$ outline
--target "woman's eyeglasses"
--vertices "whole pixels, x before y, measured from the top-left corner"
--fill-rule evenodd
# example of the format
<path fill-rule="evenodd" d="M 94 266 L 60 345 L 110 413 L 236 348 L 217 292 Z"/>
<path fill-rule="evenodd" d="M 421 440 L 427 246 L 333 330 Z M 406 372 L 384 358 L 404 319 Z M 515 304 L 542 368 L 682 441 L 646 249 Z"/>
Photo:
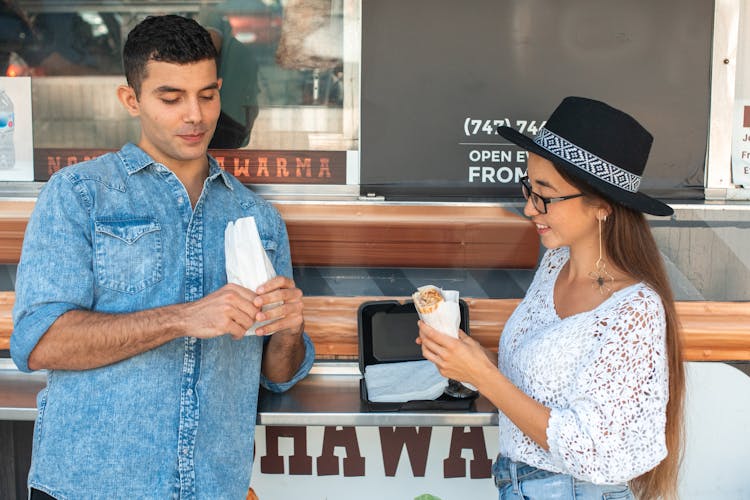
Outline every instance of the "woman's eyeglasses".
<path fill-rule="evenodd" d="M 584 193 L 580 193 L 572 195 L 560 197 L 548 198 L 542 196 L 532 191 L 528 176 L 524 176 L 520 181 L 523 195 L 526 200 L 530 198 L 533 206 L 537 211 L 543 214 L 547 214 L 547 205 L 550 203 L 562 201 L 579 197 L 584 196 Z"/>

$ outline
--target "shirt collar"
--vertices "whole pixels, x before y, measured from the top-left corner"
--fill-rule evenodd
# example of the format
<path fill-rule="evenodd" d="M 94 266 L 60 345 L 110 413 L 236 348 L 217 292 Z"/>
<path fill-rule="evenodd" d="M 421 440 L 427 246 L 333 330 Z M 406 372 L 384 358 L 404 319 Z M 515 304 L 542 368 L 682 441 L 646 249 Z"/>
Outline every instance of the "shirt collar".
<path fill-rule="evenodd" d="M 122 161 L 128 175 L 134 174 L 151 165 L 156 163 L 148 154 L 135 144 L 128 143 L 117 153 Z M 212 156 L 208 154 L 209 168 L 209 172 L 208 179 L 213 180 L 217 177 L 221 177 L 222 181 L 228 189 L 233 190 L 233 187 L 229 178 L 229 174 L 223 170 Z"/>
<path fill-rule="evenodd" d="M 226 171 L 221 168 L 215 158 L 213 158 L 209 153 L 208 157 L 209 163 L 209 179 L 214 180 L 217 176 L 221 177 L 221 178 L 226 187 L 230 190 L 234 189 L 232 184 L 230 180 L 230 175 Z"/>

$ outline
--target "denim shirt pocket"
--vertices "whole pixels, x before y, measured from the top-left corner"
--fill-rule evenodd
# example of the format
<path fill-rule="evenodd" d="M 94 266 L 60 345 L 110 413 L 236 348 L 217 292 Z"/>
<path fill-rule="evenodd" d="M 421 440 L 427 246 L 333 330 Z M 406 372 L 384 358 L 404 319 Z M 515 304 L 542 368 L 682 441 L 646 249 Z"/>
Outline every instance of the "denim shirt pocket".
<path fill-rule="evenodd" d="M 95 220 L 95 272 L 98 285 L 111 290 L 132 294 L 137 293 L 163 279 L 163 256 L 161 227 L 157 220 L 148 217 L 116 219 L 112 218 L 103 218 Z"/>

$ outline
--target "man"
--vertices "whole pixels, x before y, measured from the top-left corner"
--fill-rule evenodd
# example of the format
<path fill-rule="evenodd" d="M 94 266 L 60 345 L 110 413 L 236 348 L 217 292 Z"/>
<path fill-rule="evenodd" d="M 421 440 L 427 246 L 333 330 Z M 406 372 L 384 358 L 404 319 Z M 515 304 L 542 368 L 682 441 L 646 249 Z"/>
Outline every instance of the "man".
<path fill-rule="evenodd" d="M 276 209 L 224 172 L 206 152 L 220 112 L 215 49 L 207 32 L 195 22 L 178 16 L 149 17 L 131 31 L 122 54 L 128 85 L 118 88 L 118 97 L 129 113 L 141 122 L 139 145 L 127 144 L 120 151 L 61 170 L 50 179 L 40 195 L 29 222 L 18 272 L 11 353 L 20 370 L 48 369 L 48 385 L 39 395 L 29 486 L 39 498 L 166 498 L 244 498 L 249 486 L 259 383 L 276 392 L 285 390 L 309 372 L 315 352 L 303 329 L 301 291 L 293 285 L 287 231 Z M 228 221 L 254 216 L 260 237 L 278 275 L 254 291 L 226 283 L 223 233 Z M 257 336 L 242 337 L 255 321 L 273 320 L 257 330 Z M 263 304 L 283 302 L 279 307 L 261 313 Z"/>

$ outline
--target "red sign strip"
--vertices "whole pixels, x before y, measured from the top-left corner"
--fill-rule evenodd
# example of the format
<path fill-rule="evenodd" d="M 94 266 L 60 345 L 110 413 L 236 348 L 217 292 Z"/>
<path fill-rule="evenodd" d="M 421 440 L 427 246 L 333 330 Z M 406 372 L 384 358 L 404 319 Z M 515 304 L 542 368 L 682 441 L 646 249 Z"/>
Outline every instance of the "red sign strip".
<path fill-rule="evenodd" d="M 210 154 L 215 157 L 221 167 L 244 183 L 259 184 L 346 184 L 346 151 L 295 151 L 273 150 L 211 150 Z M 46 181 L 55 172 L 63 168 L 116 150 L 103 149 L 40 148 L 34 148 L 34 176 L 36 181 Z"/>

